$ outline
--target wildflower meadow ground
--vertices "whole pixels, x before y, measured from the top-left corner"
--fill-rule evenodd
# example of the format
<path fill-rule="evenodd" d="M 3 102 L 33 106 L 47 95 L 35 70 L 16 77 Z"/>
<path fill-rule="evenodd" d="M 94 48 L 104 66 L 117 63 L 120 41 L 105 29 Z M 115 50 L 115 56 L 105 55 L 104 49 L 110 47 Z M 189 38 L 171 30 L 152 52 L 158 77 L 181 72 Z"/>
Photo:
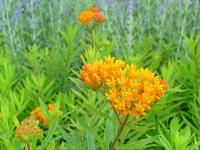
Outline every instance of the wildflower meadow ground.
<path fill-rule="evenodd" d="M 0 0 L 0 150 L 198 150 L 200 146 L 200 23 L 200 4 L 199 0 L 105 0 Z"/>

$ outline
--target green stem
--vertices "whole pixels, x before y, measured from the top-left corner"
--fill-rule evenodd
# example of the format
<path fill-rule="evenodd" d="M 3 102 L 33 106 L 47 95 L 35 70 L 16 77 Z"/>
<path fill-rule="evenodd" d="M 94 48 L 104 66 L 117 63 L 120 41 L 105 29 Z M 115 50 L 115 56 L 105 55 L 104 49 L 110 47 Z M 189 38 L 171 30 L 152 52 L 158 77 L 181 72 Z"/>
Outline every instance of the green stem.
<path fill-rule="evenodd" d="M 117 135 L 116 136 L 109 149 L 110 150 L 114 150 L 114 148 L 116 144 L 122 133 L 122 132 L 124 129 L 128 120 L 128 116 L 130 115 L 127 115 L 122 125 L 118 131 Z"/>
<path fill-rule="evenodd" d="M 93 29 L 92 27 L 90 32 L 91 36 L 91 46 L 93 50 L 94 47 L 94 40 Z"/>

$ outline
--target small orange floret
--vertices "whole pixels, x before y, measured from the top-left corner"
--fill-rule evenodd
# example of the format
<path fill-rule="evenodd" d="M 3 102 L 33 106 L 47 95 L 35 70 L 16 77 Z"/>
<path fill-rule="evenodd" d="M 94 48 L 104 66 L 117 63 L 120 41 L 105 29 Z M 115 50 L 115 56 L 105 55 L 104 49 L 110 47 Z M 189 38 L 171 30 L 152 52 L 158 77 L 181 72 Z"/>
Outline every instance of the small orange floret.
<path fill-rule="evenodd" d="M 40 121 L 44 126 L 47 126 L 49 124 L 47 120 L 40 107 L 36 107 L 31 113 L 31 116 L 32 114 L 35 118 L 36 119 Z M 55 112 L 55 105 L 53 104 L 48 104 L 48 112 L 51 113 Z M 63 112 L 61 111 L 59 110 L 59 112 Z"/>
<path fill-rule="evenodd" d="M 54 110 L 54 104 L 48 104 L 48 110 L 49 112 L 53 112 Z"/>
<path fill-rule="evenodd" d="M 43 113 L 42 112 L 40 107 L 36 107 L 32 112 L 31 114 L 35 116 L 37 120 L 39 120 L 43 125 L 47 126 L 48 124 L 48 122 L 45 117 Z"/>
<path fill-rule="evenodd" d="M 160 83 L 163 84 L 163 85 L 165 89 L 169 88 L 169 85 L 166 80 L 160 80 Z"/>
<path fill-rule="evenodd" d="M 88 10 L 85 10 L 81 12 L 78 18 L 79 22 L 84 25 L 86 25 L 90 23 L 94 20 L 94 13 L 92 11 Z"/>

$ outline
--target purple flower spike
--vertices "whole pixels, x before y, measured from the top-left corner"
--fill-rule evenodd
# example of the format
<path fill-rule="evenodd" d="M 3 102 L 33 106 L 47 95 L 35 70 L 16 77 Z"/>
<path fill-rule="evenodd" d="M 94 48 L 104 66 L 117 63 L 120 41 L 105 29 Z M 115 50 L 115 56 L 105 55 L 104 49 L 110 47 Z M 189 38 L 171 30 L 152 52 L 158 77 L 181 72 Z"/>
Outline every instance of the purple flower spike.
<path fill-rule="evenodd" d="M 2 28 L 3 23 L 4 22 L 0 21 L 0 33 L 3 29 L 3 26 Z"/>
<path fill-rule="evenodd" d="M 158 9 L 158 16 L 161 16 L 163 14 L 164 8 L 163 4 L 160 4 L 159 8 Z"/>
<path fill-rule="evenodd" d="M 35 6 L 37 9 L 40 5 L 40 2 L 42 1 L 39 0 L 35 0 Z"/>
<path fill-rule="evenodd" d="M 108 2 L 111 6 L 112 5 L 114 4 L 114 0 L 108 0 Z"/>
<path fill-rule="evenodd" d="M 18 21 L 20 16 L 21 16 L 21 10 L 20 9 L 22 8 L 18 7 L 15 12 L 15 15 L 13 19 L 14 21 Z"/>
<path fill-rule="evenodd" d="M 22 10 L 26 5 L 29 1 L 30 0 L 23 0 L 21 4 L 16 8 L 14 18 L 13 16 L 12 20 L 17 21 L 18 21 L 21 15 L 21 12 Z"/>
<path fill-rule="evenodd" d="M 24 5 L 30 1 L 28 0 L 23 0 L 22 5 Z"/>
<path fill-rule="evenodd" d="M 129 16 L 130 15 L 132 15 L 134 11 L 134 0 L 129 0 L 128 9 Z"/>

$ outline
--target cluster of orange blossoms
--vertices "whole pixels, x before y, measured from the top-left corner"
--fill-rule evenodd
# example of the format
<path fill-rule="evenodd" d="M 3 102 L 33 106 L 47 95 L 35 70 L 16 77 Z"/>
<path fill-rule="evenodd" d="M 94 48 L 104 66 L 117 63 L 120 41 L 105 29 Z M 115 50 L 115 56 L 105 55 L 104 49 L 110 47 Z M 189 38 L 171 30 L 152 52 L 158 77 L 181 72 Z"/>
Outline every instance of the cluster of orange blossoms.
<path fill-rule="evenodd" d="M 104 85 L 105 85 L 107 79 L 117 78 L 121 76 L 122 74 L 122 70 L 125 64 L 122 60 L 119 60 L 115 61 L 114 58 L 110 57 L 107 57 L 103 60 L 95 61 L 94 63 L 90 64 L 85 64 L 81 72 L 81 79 L 94 90 L 98 89 Z"/>
<path fill-rule="evenodd" d="M 84 25 L 87 25 L 94 22 L 100 24 L 98 23 L 103 23 L 105 20 L 105 18 L 97 7 L 92 7 L 85 10 L 83 10 L 80 14 L 78 18 L 79 22 Z"/>
<path fill-rule="evenodd" d="M 36 107 L 31 113 L 31 115 L 32 115 L 44 125 L 47 126 L 48 124 L 48 122 L 45 116 L 42 112 L 41 108 L 40 107 Z M 54 104 L 48 104 L 48 110 L 49 112 L 53 112 L 54 110 Z"/>
<path fill-rule="evenodd" d="M 167 85 L 166 81 L 159 79 L 155 74 L 151 72 L 147 69 L 136 69 L 135 65 L 127 65 L 121 60 L 115 60 L 111 57 L 106 57 L 105 59 L 96 61 L 93 63 L 84 65 L 81 71 L 81 79 L 88 85 L 93 89 L 98 90 L 96 89 L 102 88 L 106 89 L 105 95 L 115 109 L 119 111 L 121 115 L 135 114 L 137 119 L 143 114 L 145 114 L 145 110 L 151 108 L 150 104 L 154 102 L 158 102 L 161 96 L 164 95 Z"/>
<path fill-rule="evenodd" d="M 30 143 L 35 140 L 39 137 L 43 135 L 43 130 L 38 127 L 38 121 L 34 119 L 31 117 L 25 119 L 21 122 L 21 126 L 20 127 L 16 129 L 16 139 L 21 142 L 24 143 Z"/>

